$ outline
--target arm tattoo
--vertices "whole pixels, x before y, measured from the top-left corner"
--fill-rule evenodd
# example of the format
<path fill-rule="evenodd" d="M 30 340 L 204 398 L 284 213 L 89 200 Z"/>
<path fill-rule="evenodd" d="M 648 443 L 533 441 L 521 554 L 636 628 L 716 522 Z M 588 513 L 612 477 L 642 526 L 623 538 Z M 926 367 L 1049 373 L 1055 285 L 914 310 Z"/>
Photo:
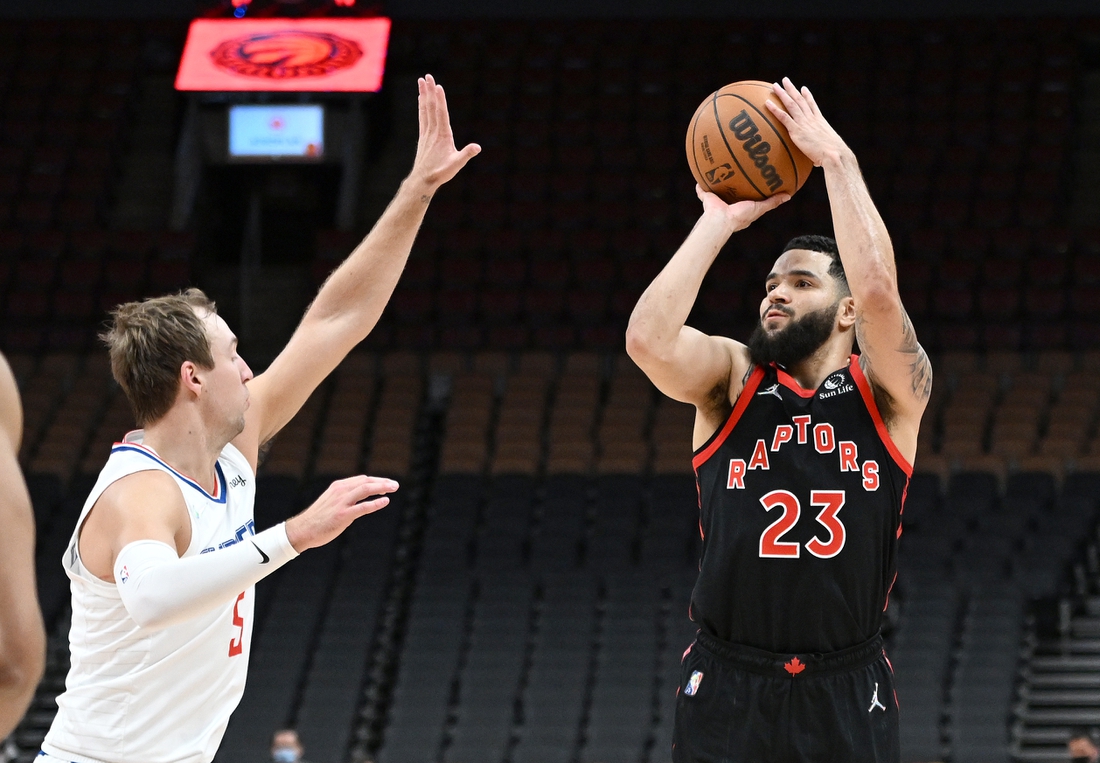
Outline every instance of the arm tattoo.
<path fill-rule="evenodd" d="M 930 397 L 932 386 L 932 368 L 926 352 L 917 340 L 914 328 L 908 314 L 903 311 L 902 338 L 902 343 L 898 351 L 908 356 L 910 377 L 913 394 L 922 402 L 926 402 Z"/>

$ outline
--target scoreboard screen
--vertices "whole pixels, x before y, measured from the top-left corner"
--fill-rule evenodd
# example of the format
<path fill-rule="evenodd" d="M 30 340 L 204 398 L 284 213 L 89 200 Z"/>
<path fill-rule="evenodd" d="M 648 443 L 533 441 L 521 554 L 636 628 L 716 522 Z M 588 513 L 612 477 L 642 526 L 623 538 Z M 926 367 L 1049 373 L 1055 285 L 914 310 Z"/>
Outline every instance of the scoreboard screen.
<path fill-rule="evenodd" d="M 322 105 L 312 104 L 308 105 L 234 105 L 229 108 L 229 155 L 230 159 L 271 158 L 281 157 L 320 160 L 324 153 L 324 114 Z"/>
<path fill-rule="evenodd" d="M 390 28 L 389 18 L 332 18 L 198 19 L 191 22 L 175 84 L 176 90 L 218 92 L 376 92 L 381 88 Z"/>

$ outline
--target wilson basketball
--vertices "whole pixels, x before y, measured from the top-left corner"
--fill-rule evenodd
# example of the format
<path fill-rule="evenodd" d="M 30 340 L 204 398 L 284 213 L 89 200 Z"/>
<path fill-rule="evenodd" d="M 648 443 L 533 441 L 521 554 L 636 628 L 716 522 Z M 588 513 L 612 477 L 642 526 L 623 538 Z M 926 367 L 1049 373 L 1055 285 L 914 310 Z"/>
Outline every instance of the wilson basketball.
<path fill-rule="evenodd" d="M 766 107 L 765 102 L 770 99 L 782 107 L 769 83 L 751 80 L 733 83 L 718 90 L 703 101 L 692 118 L 686 136 L 687 157 L 694 177 L 703 189 L 714 193 L 728 203 L 741 200 L 760 200 L 781 192 L 793 194 L 803 185 L 814 164 L 795 146 L 786 129 Z"/>

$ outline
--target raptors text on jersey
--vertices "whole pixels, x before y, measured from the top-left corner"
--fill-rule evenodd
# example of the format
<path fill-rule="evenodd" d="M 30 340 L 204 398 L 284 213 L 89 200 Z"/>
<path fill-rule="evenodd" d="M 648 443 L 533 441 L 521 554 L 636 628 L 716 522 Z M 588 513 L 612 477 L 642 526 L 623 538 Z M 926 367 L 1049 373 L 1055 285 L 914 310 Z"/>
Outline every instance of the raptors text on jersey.
<path fill-rule="evenodd" d="M 833 652 L 867 641 L 877 633 L 894 578 L 902 509 L 911 468 L 891 440 L 855 354 L 846 368 L 831 373 L 817 390 L 805 390 L 780 367 L 755 368 L 727 421 L 695 455 L 693 461 L 699 490 L 702 551 L 699 576 L 692 596 L 691 617 L 704 631 L 720 639 L 778 653 Z"/>

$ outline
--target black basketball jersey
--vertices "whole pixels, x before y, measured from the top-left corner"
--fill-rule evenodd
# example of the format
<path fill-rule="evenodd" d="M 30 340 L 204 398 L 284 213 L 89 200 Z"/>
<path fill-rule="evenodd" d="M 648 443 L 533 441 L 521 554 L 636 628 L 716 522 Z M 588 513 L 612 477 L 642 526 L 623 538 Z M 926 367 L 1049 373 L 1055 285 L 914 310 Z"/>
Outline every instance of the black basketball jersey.
<path fill-rule="evenodd" d="M 691 617 L 704 631 L 720 639 L 778 653 L 812 653 L 837 651 L 866 641 L 877 634 L 896 572 L 896 555 L 904 499 L 911 468 L 891 440 L 855 354 L 847 367 L 829 375 L 818 390 L 803 390 L 789 374 L 775 366 L 754 369 L 725 424 L 695 454 L 693 461 L 699 492 L 703 543 L 699 577 L 692 595 Z"/>

